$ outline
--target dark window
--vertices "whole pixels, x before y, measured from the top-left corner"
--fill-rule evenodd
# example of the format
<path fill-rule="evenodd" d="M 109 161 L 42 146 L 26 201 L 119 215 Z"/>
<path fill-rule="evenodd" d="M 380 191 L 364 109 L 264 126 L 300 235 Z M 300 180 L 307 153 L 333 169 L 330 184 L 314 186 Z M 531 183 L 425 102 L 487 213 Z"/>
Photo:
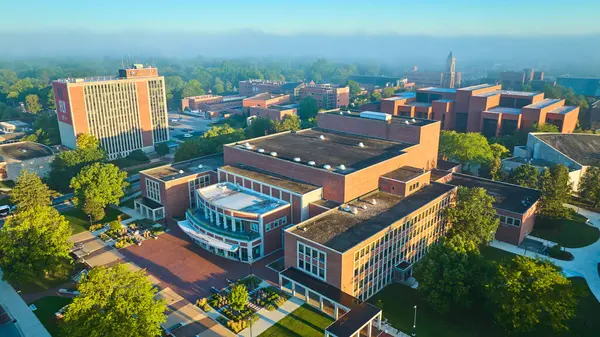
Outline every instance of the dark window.
<path fill-rule="evenodd" d="M 483 127 L 482 132 L 485 137 L 495 137 L 496 135 L 497 125 L 497 121 L 493 119 L 484 118 L 483 121 Z"/>
<path fill-rule="evenodd" d="M 429 103 L 433 101 L 442 99 L 442 95 L 438 94 L 430 94 L 429 101 L 426 103 Z"/>
<path fill-rule="evenodd" d="M 456 121 L 455 130 L 458 132 L 466 132 L 467 128 L 468 114 L 466 113 L 456 113 Z"/>
<path fill-rule="evenodd" d="M 517 131 L 518 120 L 504 120 L 502 121 L 501 134 L 503 135 L 512 134 Z"/>
<path fill-rule="evenodd" d="M 506 97 L 501 97 L 500 99 L 499 106 L 504 107 L 508 107 L 512 108 L 515 107 L 515 100 L 514 98 Z"/>
<path fill-rule="evenodd" d="M 416 97 L 416 101 L 418 102 L 425 103 L 429 103 L 429 94 L 427 93 L 417 92 Z"/>
<path fill-rule="evenodd" d="M 516 98 L 515 107 L 517 108 L 521 108 L 527 105 L 531 104 L 531 99 L 523 98 L 518 98 L 517 100 Z"/>

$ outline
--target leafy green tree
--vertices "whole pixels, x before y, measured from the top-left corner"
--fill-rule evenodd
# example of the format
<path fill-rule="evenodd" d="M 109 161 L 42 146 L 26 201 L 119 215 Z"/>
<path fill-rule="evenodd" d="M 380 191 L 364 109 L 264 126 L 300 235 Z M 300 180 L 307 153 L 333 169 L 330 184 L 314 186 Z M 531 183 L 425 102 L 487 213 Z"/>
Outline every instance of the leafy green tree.
<path fill-rule="evenodd" d="M 485 178 L 494 180 L 499 181 L 503 180 L 506 174 L 502 170 L 502 165 L 501 161 L 499 157 L 494 157 L 492 160 L 481 165 L 479 169 L 479 175 Z"/>
<path fill-rule="evenodd" d="M 260 117 L 254 119 L 251 124 L 246 130 L 247 138 L 252 138 L 264 136 L 275 132 L 275 122 L 268 118 Z"/>
<path fill-rule="evenodd" d="M 297 116 L 293 115 L 285 115 L 282 120 L 275 123 L 275 131 L 278 132 L 288 131 L 292 130 L 296 131 L 300 129 L 301 127 L 301 121 Z"/>
<path fill-rule="evenodd" d="M 560 268 L 548 261 L 533 259 L 517 255 L 509 264 L 498 264 L 496 275 L 487 286 L 487 292 L 494 309 L 494 319 L 510 333 L 531 331 L 540 324 L 550 325 L 557 333 L 568 330 L 567 322 L 574 317 L 577 302 L 570 282 L 561 272 Z"/>
<path fill-rule="evenodd" d="M 443 130 L 440 135 L 440 139 L 439 152 L 449 158 L 467 166 L 467 171 L 470 164 L 483 164 L 493 159 L 493 153 L 487 140 L 484 136 L 479 133 L 459 133 L 455 131 L 447 131 Z"/>
<path fill-rule="evenodd" d="M 55 102 L 54 91 L 50 88 L 46 97 L 46 105 L 48 109 L 54 110 L 56 109 Z"/>
<path fill-rule="evenodd" d="M 41 179 L 34 173 L 23 169 L 17 179 L 15 187 L 10 192 L 10 200 L 17 206 L 19 211 L 21 211 L 42 206 L 50 206 L 52 197 L 55 193 L 49 189 L 47 185 L 43 183 Z"/>
<path fill-rule="evenodd" d="M 243 129 L 235 129 L 226 124 L 219 126 L 214 126 L 200 137 L 193 138 L 184 142 L 178 147 L 174 157 L 175 161 L 177 162 L 224 151 L 223 150 L 223 145 L 245 139 L 245 133 Z"/>
<path fill-rule="evenodd" d="M 245 307 L 248 302 L 248 292 L 246 286 L 242 284 L 237 284 L 232 287 L 230 292 L 228 296 L 229 303 L 232 308 L 238 311 L 240 311 L 245 308 Z"/>
<path fill-rule="evenodd" d="M 70 187 L 74 189 L 75 198 L 74 199 L 75 204 L 80 206 L 85 213 L 92 216 L 96 220 L 101 220 L 104 216 L 104 209 L 108 204 L 118 205 L 120 198 L 124 196 L 123 189 L 130 185 L 125 180 L 127 173 L 118 169 L 118 167 L 112 164 L 98 163 L 84 167 L 78 175 L 71 180 Z"/>
<path fill-rule="evenodd" d="M 496 158 L 502 159 L 506 157 L 506 156 L 510 154 L 510 151 L 504 146 L 498 143 L 493 143 L 489 145 L 492 152 L 493 157 Z"/>
<path fill-rule="evenodd" d="M 567 167 L 559 164 L 554 166 L 549 169 L 544 170 L 541 176 L 541 190 L 542 196 L 540 202 L 540 213 L 543 215 L 553 217 L 567 217 L 569 213 L 569 209 L 564 205 L 569 201 L 572 189 L 572 185 L 569 176 L 569 171 Z"/>
<path fill-rule="evenodd" d="M 60 134 L 58 126 L 58 122 L 56 114 L 52 113 L 42 113 L 37 115 L 35 120 L 33 124 L 33 129 L 36 130 L 34 133 L 27 136 L 23 139 L 28 141 L 37 142 L 46 145 L 56 145 L 60 143 Z"/>
<path fill-rule="evenodd" d="M 105 159 L 105 153 L 99 146 L 98 140 L 93 136 L 89 134 L 79 134 L 77 137 L 77 148 L 74 150 L 61 152 L 52 161 L 48 182 L 53 189 L 63 192 L 67 192 L 69 187 L 68 185 L 73 177 L 78 174 L 82 167 Z"/>
<path fill-rule="evenodd" d="M 163 157 L 168 154 L 169 154 L 170 150 L 167 142 L 163 142 L 155 144 L 155 150 L 158 155 L 162 157 Z"/>
<path fill-rule="evenodd" d="M 346 82 L 346 86 L 350 87 L 349 88 L 350 94 L 350 100 L 352 101 L 358 97 L 362 90 L 357 82 L 352 80 L 350 80 Z"/>
<path fill-rule="evenodd" d="M 192 79 L 186 83 L 182 91 L 182 97 L 191 97 L 195 96 L 204 95 L 205 93 L 204 89 L 202 89 L 201 83 L 197 80 L 196 79 Z"/>
<path fill-rule="evenodd" d="M 535 189 L 539 188 L 539 171 L 533 166 L 529 164 L 525 164 L 518 167 L 510 172 L 507 177 L 507 182 L 529 188 Z"/>
<path fill-rule="evenodd" d="M 298 114 L 301 119 L 308 119 L 314 117 L 316 117 L 319 110 L 318 104 L 316 100 L 314 98 L 310 97 L 305 97 L 300 103 L 298 110 Z"/>
<path fill-rule="evenodd" d="M 212 88 L 212 92 L 215 94 L 221 94 L 225 92 L 225 85 L 223 81 L 218 77 L 214 79 L 216 80 L 215 81 L 214 84 Z"/>
<path fill-rule="evenodd" d="M 25 97 L 26 107 L 28 112 L 36 114 L 42 110 L 42 107 L 38 96 L 34 94 L 30 94 Z"/>
<path fill-rule="evenodd" d="M 387 87 L 382 90 L 382 97 L 384 98 L 388 98 L 393 96 L 395 92 L 394 93 L 394 89 L 390 87 Z"/>
<path fill-rule="evenodd" d="M 471 306 L 476 290 L 476 285 L 480 283 L 483 275 L 483 261 L 476 246 L 458 234 L 450 238 L 444 238 L 439 244 L 431 246 L 426 254 L 418 263 L 415 269 L 415 276 L 419 281 L 419 289 L 424 295 L 429 305 L 440 313 L 447 313 L 451 308 L 454 310 Z"/>
<path fill-rule="evenodd" d="M 600 167 L 590 167 L 586 169 L 586 170 L 579 184 L 579 193 L 584 200 L 595 207 L 600 206 Z"/>
<path fill-rule="evenodd" d="M 3 279 L 14 282 L 30 281 L 44 277 L 48 274 L 58 271 L 65 260 L 69 258 L 69 253 L 72 243 L 69 239 L 71 232 L 68 222 L 54 208 L 47 206 L 36 206 L 22 209 L 14 216 L 7 219 L 0 231 L 0 267 L 4 273 Z"/>
<path fill-rule="evenodd" d="M 451 226 L 449 232 L 449 236 L 459 235 L 469 241 L 476 246 L 489 243 L 493 239 L 499 224 L 495 208 L 493 207 L 494 197 L 487 194 L 486 190 L 482 188 L 473 188 L 459 187 L 456 200 L 456 206 L 445 209 L 447 219 Z"/>
<path fill-rule="evenodd" d="M 379 92 L 373 92 L 370 97 L 370 101 L 373 102 L 375 102 L 381 100 L 382 96 L 383 95 Z"/>
<path fill-rule="evenodd" d="M 82 279 L 78 286 L 79 294 L 67 308 L 64 313 L 63 331 L 66 336 L 77 337 L 98 337 L 109 336 L 132 337 L 142 337 L 161 336 L 162 332 L 160 324 L 166 321 L 166 302 L 154 298 L 157 290 L 145 275 L 145 270 L 132 271 L 122 264 L 118 264 L 113 267 L 109 268 L 103 266 L 94 268 L 86 275 Z"/>
<path fill-rule="evenodd" d="M 1 102 L 0 103 L 0 118 L 4 119 L 8 119 L 20 117 L 21 113 L 16 109 L 9 106 Z"/>
<path fill-rule="evenodd" d="M 557 126 L 549 123 L 542 124 L 542 125 L 535 123 L 533 126 L 533 132 L 550 132 L 555 133 L 559 132 L 559 130 Z"/>

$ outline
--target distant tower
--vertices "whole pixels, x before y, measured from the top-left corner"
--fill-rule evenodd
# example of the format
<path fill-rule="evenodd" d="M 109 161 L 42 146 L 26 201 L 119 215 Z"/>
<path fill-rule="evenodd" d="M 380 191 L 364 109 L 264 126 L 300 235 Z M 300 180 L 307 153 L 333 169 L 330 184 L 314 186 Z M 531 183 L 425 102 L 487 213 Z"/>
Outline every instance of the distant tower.
<path fill-rule="evenodd" d="M 450 52 L 446 61 L 446 67 L 443 76 L 442 87 L 449 88 L 454 88 L 455 86 L 456 75 L 455 68 L 456 59 L 453 56 L 452 52 Z"/>

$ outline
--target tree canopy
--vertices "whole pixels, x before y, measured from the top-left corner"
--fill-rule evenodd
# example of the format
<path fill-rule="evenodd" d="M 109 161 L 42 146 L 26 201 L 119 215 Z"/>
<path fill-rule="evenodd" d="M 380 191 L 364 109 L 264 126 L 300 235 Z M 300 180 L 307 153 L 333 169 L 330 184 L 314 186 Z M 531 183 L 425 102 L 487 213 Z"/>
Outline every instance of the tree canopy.
<path fill-rule="evenodd" d="M 232 308 L 239 311 L 245 308 L 245 306 L 248 302 L 248 292 L 246 286 L 243 284 L 237 284 L 232 287 L 230 292 L 228 295 L 229 304 L 233 307 Z"/>
<path fill-rule="evenodd" d="M 585 172 L 579 183 L 579 193 L 584 200 L 595 207 L 600 206 L 600 167 L 588 167 Z"/>
<path fill-rule="evenodd" d="M 103 266 L 94 268 L 86 275 L 81 280 L 77 288 L 80 293 L 67 308 L 64 314 L 63 330 L 67 336 L 76 337 L 101 337 L 105 336 L 142 337 L 160 336 L 162 332 L 160 324 L 166 321 L 165 311 L 167 306 L 164 301 L 153 299 L 157 290 L 145 275 L 145 270 L 132 271 L 122 264 L 118 264 L 113 267 L 109 268 Z"/>
<path fill-rule="evenodd" d="M 163 157 L 168 154 L 169 154 L 170 150 L 167 142 L 163 142 L 155 144 L 155 150 L 158 155 L 162 157 Z"/>
<path fill-rule="evenodd" d="M 556 217 L 566 217 L 569 213 L 569 209 L 564 205 L 569 201 L 572 189 L 572 183 L 570 182 L 569 171 L 566 166 L 560 164 L 553 166 L 549 169 L 544 170 L 540 178 L 542 196 L 540 202 L 540 213 L 547 216 Z"/>
<path fill-rule="evenodd" d="M 439 152 L 444 155 L 453 160 L 455 160 L 464 165 L 475 164 L 483 164 L 493 159 L 493 153 L 487 139 L 479 133 L 459 133 L 455 131 L 449 131 L 443 130 L 440 134 Z"/>
<path fill-rule="evenodd" d="M 84 213 L 90 215 L 96 220 L 101 220 L 105 214 L 104 209 L 108 204 L 118 205 L 120 198 L 124 196 L 124 189 L 130 184 L 125 181 L 127 173 L 118 169 L 118 167 L 112 164 L 98 163 L 84 167 L 78 175 L 71 180 L 70 188 L 73 188 L 75 196 L 74 201 L 76 205 L 80 206 Z"/>
<path fill-rule="evenodd" d="M 243 129 L 235 129 L 226 124 L 219 126 L 214 126 L 200 137 L 196 137 L 186 141 L 178 147 L 175 156 L 175 161 L 177 162 L 224 151 L 223 150 L 223 145 L 245 139 L 245 133 Z"/>
<path fill-rule="evenodd" d="M 19 211 L 21 211 L 41 206 L 50 206 L 52 197 L 55 193 L 49 189 L 47 185 L 43 183 L 41 179 L 34 173 L 26 170 L 22 170 L 17 180 L 14 188 L 10 192 L 10 200 L 17 206 Z"/>
<path fill-rule="evenodd" d="M 310 97 L 305 97 L 302 101 L 301 99 L 298 109 L 298 116 L 302 119 L 308 119 L 314 117 L 316 117 L 319 110 L 319 107 L 317 102 L 314 98 Z"/>
<path fill-rule="evenodd" d="M 25 99 L 26 107 L 28 112 L 36 114 L 40 112 L 42 110 L 42 106 L 40 102 L 39 97 L 35 94 L 30 94 L 25 97 Z"/>
<path fill-rule="evenodd" d="M 105 159 L 105 153 L 99 146 L 98 140 L 93 136 L 89 134 L 79 134 L 77 138 L 77 148 L 73 150 L 61 152 L 54 158 L 51 164 L 51 169 L 48 181 L 51 187 L 59 191 L 64 192 L 68 191 L 70 181 L 74 176 L 78 174 L 82 167 Z"/>
<path fill-rule="evenodd" d="M 487 286 L 488 296 L 494 307 L 493 313 L 495 320 L 510 333 L 530 331 L 539 324 L 548 324 L 557 332 L 567 330 L 566 322 L 575 315 L 576 299 L 570 281 L 563 275 L 558 267 L 548 261 L 533 259 L 517 255 L 509 264 L 498 264 L 496 275 Z"/>
<path fill-rule="evenodd" d="M 524 164 L 510 171 L 507 177 L 507 182 L 529 188 L 535 189 L 539 188 L 539 177 L 540 175 L 538 169 L 533 166 L 529 164 Z"/>
<path fill-rule="evenodd" d="M 68 222 L 53 208 L 49 206 L 36 206 L 21 210 L 14 216 L 7 219 L 0 231 L 0 267 L 4 272 L 3 278 L 12 282 L 30 281 L 39 278 L 43 278 L 48 273 L 57 272 L 65 259 L 69 259 L 69 253 L 72 243 L 69 239 L 71 232 Z"/>
<path fill-rule="evenodd" d="M 476 246 L 489 243 L 493 239 L 499 224 L 495 208 L 493 206 L 495 198 L 487 194 L 486 190 L 482 188 L 473 188 L 459 187 L 455 206 L 447 208 L 445 212 L 450 225 L 449 236 L 453 236 L 457 235 L 461 236 Z"/>
<path fill-rule="evenodd" d="M 394 89 L 391 87 L 387 87 L 382 90 L 382 96 L 383 98 L 387 98 L 392 97 L 395 93 Z"/>
<path fill-rule="evenodd" d="M 346 86 L 348 86 L 350 91 L 350 101 L 352 101 L 358 97 L 362 90 L 357 82 L 352 80 L 350 80 L 346 82 Z"/>

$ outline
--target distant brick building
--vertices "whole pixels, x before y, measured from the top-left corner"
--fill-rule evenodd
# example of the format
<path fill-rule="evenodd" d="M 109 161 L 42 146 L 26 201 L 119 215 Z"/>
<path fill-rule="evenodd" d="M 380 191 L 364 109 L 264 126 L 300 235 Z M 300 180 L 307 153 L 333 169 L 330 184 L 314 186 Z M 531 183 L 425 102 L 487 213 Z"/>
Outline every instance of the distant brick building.
<path fill-rule="evenodd" d="M 300 98 L 301 100 L 307 97 L 311 97 L 315 99 L 320 109 L 324 109 L 326 110 L 349 106 L 350 100 L 350 92 L 349 87 L 340 87 L 328 84 L 308 84 L 300 89 Z"/>

